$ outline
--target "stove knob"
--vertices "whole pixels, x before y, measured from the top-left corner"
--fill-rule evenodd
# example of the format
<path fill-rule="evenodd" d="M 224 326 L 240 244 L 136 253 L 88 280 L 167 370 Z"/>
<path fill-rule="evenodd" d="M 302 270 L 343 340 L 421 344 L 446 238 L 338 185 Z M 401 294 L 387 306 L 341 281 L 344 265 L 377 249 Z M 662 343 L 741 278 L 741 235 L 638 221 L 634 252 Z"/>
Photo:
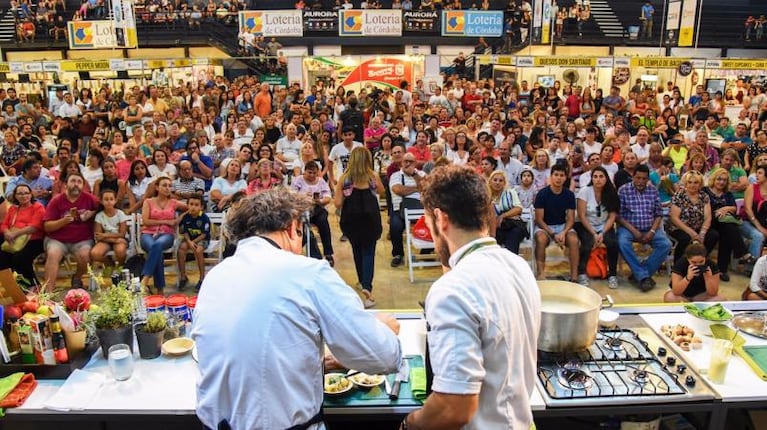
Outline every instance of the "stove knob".
<path fill-rule="evenodd" d="M 685 364 L 679 364 L 677 367 L 677 373 L 681 374 L 685 373 L 685 372 L 687 368 Z"/>
<path fill-rule="evenodd" d="M 666 361 L 669 366 L 674 366 L 676 363 L 676 358 L 672 356 L 668 356 Z"/>
<path fill-rule="evenodd" d="M 666 348 L 662 347 L 659 347 L 657 353 L 657 354 L 659 357 L 663 357 L 666 356 L 667 352 Z"/>
<path fill-rule="evenodd" d="M 685 380 L 685 385 L 689 387 L 694 387 L 696 383 L 696 381 L 694 377 L 690 375 L 688 375 Z"/>

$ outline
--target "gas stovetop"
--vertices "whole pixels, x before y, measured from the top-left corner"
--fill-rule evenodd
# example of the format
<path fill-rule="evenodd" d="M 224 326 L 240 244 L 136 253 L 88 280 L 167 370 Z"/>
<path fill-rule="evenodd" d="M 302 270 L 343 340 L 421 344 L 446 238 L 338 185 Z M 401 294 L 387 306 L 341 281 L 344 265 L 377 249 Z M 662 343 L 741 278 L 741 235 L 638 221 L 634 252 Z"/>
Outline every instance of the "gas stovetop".
<path fill-rule="evenodd" d="M 585 351 L 569 353 L 550 353 L 538 351 L 538 385 L 548 406 L 598 405 L 701 400 L 713 397 L 713 394 L 685 364 L 669 354 L 652 331 L 640 328 L 635 330 L 617 329 L 600 331 L 591 347 Z"/>

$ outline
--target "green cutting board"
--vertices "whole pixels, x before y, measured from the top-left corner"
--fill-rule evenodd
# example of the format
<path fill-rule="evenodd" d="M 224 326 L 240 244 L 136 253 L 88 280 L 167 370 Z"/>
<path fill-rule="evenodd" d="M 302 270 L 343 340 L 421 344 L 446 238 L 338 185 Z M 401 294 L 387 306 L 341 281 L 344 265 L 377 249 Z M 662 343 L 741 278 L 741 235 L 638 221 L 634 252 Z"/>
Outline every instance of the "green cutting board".
<path fill-rule="evenodd" d="M 330 398 L 326 395 L 322 406 L 327 409 L 349 407 L 407 406 L 414 407 L 418 407 L 422 405 L 420 401 L 415 399 L 412 394 L 411 386 L 409 382 L 402 382 L 400 388 L 399 396 L 397 400 L 390 400 L 385 389 L 385 384 L 382 384 L 369 390 L 362 390 L 355 387 L 348 394 L 338 397 Z M 414 356 L 408 360 L 410 368 L 424 367 L 422 356 Z M 393 384 L 397 374 L 386 375 L 391 385 Z"/>
<path fill-rule="evenodd" d="M 749 355 L 757 365 L 761 368 L 763 372 L 767 373 L 767 345 L 747 345 L 742 347 Z"/>

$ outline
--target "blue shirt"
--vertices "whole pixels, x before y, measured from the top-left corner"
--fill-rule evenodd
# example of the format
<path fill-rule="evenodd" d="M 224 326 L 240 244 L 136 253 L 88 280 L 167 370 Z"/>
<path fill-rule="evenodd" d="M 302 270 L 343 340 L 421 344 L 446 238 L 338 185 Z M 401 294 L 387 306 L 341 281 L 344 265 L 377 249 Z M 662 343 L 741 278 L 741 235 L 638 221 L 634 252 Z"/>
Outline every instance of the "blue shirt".
<path fill-rule="evenodd" d="M 549 185 L 539 191 L 536 195 L 534 203 L 534 208 L 544 210 L 544 222 L 548 225 L 562 225 L 566 223 L 567 215 L 567 210 L 575 210 L 576 202 L 574 193 L 568 189 L 564 189 L 558 194 L 554 193 Z"/>
<path fill-rule="evenodd" d="M 32 180 L 25 179 L 23 175 L 15 176 L 8 182 L 5 195 L 6 199 L 10 200 L 16 187 L 20 184 L 24 184 L 29 186 L 32 191 L 40 189 L 48 191 L 52 190 L 53 181 L 49 178 L 44 176 L 40 176 L 36 179 Z M 40 202 L 43 206 L 47 206 L 50 198 L 37 198 L 36 201 Z"/>
<path fill-rule="evenodd" d="M 200 162 L 212 170 L 214 169 L 214 164 L 212 159 L 208 156 L 204 155 L 200 155 Z M 184 155 L 180 161 L 191 161 L 193 169 L 193 173 L 202 175 L 202 173 L 197 163 L 194 163 L 188 155 Z M 205 186 L 205 191 L 209 191 L 213 181 L 211 172 L 211 179 L 203 179 Z"/>
<path fill-rule="evenodd" d="M 182 217 L 179 227 L 181 234 L 189 234 L 190 239 L 194 240 L 204 234 L 206 242 L 210 240 L 210 235 L 211 223 L 208 217 L 205 213 L 201 213 L 200 216 L 195 217 L 188 213 Z"/>
<path fill-rule="evenodd" d="M 655 218 L 662 216 L 660 201 L 657 189 L 652 184 L 648 184 L 643 192 L 639 192 L 632 182 L 623 185 L 619 190 L 620 210 L 620 217 L 632 225 L 641 232 L 646 232 L 650 230 Z"/>

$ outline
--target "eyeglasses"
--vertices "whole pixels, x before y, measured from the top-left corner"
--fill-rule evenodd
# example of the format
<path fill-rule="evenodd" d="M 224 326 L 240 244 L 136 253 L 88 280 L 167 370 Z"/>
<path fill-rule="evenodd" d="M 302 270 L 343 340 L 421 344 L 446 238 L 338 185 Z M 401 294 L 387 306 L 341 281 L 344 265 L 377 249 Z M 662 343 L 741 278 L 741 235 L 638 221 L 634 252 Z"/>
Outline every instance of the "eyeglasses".
<path fill-rule="evenodd" d="M 17 191 L 16 196 L 22 196 L 31 195 L 31 193 L 29 192 L 18 192 Z"/>

